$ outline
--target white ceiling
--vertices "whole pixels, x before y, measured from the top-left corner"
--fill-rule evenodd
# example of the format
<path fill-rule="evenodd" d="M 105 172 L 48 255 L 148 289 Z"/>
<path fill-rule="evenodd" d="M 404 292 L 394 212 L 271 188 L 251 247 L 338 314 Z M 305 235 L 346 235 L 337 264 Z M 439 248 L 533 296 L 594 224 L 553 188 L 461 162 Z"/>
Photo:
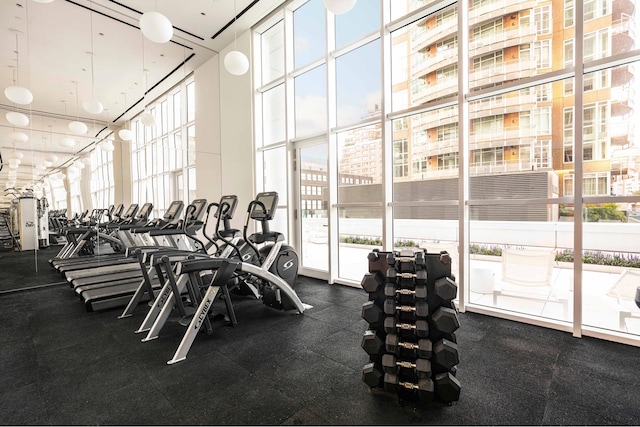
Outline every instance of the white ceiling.
<path fill-rule="evenodd" d="M 231 43 L 236 35 L 241 34 L 280 4 L 282 0 L 106 0 L 54 0 L 48 4 L 33 0 L 1 0 L 0 5 L 0 127 L 0 153 L 5 164 L 0 172 L 0 190 L 4 191 L 8 176 L 7 159 L 15 149 L 21 151 L 24 157 L 18 169 L 16 188 L 31 183 L 35 164 L 41 163 L 45 153 L 54 153 L 59 158 L 44 174 L 52 173 L 92 148 L 95 143 L 143 109 L 145 104 L 161 94 Z M 159 44 L 144 38 L 139 28 L 139 19 L 142 13 L 154 10 L 170 19 L 175 33 L 169 43 Z M 17 85 L 29 88 L 34 98 L 30 105 L 15 105 L 4 96 L 4 88 L 11 86 L 17 76 Z M 10 111 L 19 111 L 31 117 L 27 128 L 14 128 L 4 116 Z M 93 97 L 104 105 L 105 111 L 97 116 L 84 111 L 81 103 Z M 84 136 L 71 135 L 67 124 L 79 117 L 90 129 Z M 15 131 L 21 131 L 29 136 L 28 143 L 14 142 L 9 135 Z M 58 142 L 68 135 L 78 141 L 73 148 L 65 148 Z M 145 89 L 149 92 L 143 100 Z"/>

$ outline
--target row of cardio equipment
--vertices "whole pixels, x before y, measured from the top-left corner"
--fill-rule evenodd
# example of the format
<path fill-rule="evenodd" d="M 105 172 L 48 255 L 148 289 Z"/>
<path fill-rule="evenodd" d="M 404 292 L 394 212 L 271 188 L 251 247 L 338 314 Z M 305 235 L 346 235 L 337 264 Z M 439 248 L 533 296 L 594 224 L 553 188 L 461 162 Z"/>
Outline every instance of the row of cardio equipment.
<path fill-rule="evenodd" d="M 148 310 L 137 332 L 147 334 L 142 342 L 156 339 L 164 325 L 171 319 L 176 319 L 188 329 L 169 364 L 184 360 L 199 331 L 211 334 L 218 326 L 238 324 L 232 301 L 236 298 L 253 298 L 272 308 L 301 314 L 311 306 L 303 303 L 294 290 L 298 269 L 298 257 L 294 249 L 285 243 L 283 233 L 270 230 L 269 223 L 273 218 L 278 204 L 278 193 L 264 191 L 249 203 L 242 231 L 231 228 L 230 223 L 238 204 L 236 195 L 224 195 L 219 202 L 208 203 L 203 199 L 193 200 L 180 218 L 184 205 L 181 201 L 173 201 L 161 219 L 147 220 L 153 206 L 149 202 L 141 206 L 131 205 L 123 215 L 121 207 L 94 211 L 87 223 L 68 226 L 62 231 L 68 241 L 55 257 L 49 261 L 67 280 L 89 312 L 125 306 L 119 318 L 130 317 L 143 306 Z M 257 222 L 256 232 L 248 235 L 251 220 Z M 224 303 L 214 305 L 217 300 Z"/>

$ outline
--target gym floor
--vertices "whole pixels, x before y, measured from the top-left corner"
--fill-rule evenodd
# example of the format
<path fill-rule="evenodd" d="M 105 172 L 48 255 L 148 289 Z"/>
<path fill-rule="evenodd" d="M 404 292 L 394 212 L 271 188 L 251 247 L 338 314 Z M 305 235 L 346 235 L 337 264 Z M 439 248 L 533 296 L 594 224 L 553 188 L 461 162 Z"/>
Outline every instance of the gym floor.
<path fill-rule="evenodd" d="M 576 339 L 567 333 L 471 313 L 460 314 L 461 327 L 457 332 L 460 360 L 457 376 L 462 385 L 460 400 L 451 406 L 429 405 L 419 402 L 399 402 L 397 398 L 379 391 L 371 391 L 361 380 L 361 367 L 369 359 L 359 345 L 366 324 L 361 318 L 361 305 L 368 299 L 365 291 L 301 277 L 296 289 L 303 301 L 314 306 L 303 315 L 279 312 L 252 300 L 239 298 L 234 301 L 239 323 L 237 327 L 216 330 L 212 336 L 199 334 L 186 360 L 171 366 L 166 365 L 180 341 L 184 328 L 173 322 L 164 328 L 158 340 L 143 344 L 134 332 L 144 317 L 144 305 L 129 319 L 117 319 L 120 309 L 88 314 L 66 283 L 15 292 L 8 288 L 59 283 L 61 278 L 40 266 L 38 275 L 24 270 L 34 263 L 32 254 L 0 253 L 1 284 L 0 309 L 0 424 L 7 425 L 229 425 L 371 425 L 375 424 L 524 425 L 640 425 L 640 374 L 640 348 L 589 338 Z M 40 251 L 45 264 L 49 249 Z"/>

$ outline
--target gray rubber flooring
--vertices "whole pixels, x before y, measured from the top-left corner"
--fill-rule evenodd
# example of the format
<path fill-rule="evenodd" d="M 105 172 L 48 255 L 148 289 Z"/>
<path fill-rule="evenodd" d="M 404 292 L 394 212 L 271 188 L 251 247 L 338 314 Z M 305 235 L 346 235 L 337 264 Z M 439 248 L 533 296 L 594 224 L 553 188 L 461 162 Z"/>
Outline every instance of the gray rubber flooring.
<path fill-rule="evenodd" d="M 368 299 L 365 291 L 301 277 L 296 288 L 303 301 L 315 306 L 301 315 L 279 312 L 247 298 L 234 300 L 240 325 L 216 330 L 212 336 L 199 334 L 186 361 L 170 366 L 166 365 L 178 345 L 184 329 L 176 323 L 166 326 L 157 340 L 143 344 L 134 332 L 144 317 L 144 306 L 130 319 L 117 319 L 119 309 L 89 314 L 67 285 L 56 285 L 25 291 L 0 294 L 0 425 L 409 425 L 640 425 L 640 349 L 591 338 L 577 339 L 566 333 L 470 313 L 460 314 L 461 328 L 457 331 L 460 359 L 457 377 L 463 386 L 460 400 L 451 406 L 427 405 L 420 402 L 400 402 L 393 395 L 371 390 L 361 381 L 361 367 L 369 358 L 359 345 L 367 323 L 360 319 L 362 304 Z M 4 255 L 0 258 L 3 280 L 41 280 L 18 270 L 17 263 L 6 263 Z"/>

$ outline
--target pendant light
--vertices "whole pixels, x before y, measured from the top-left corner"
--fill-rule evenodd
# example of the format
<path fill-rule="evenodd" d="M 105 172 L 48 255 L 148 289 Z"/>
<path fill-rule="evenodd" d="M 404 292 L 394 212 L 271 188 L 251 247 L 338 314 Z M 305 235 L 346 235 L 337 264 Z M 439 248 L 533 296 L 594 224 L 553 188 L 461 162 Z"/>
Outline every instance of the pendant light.
<path fill-rule="evenodd" d="M 84 110 L 91 114 L 100 114 L 104 110 L 102 103 L 95 99 L 94 67 L 94 54 L 93 31 L 93 13 L 92 4 L 90 1 L 90 29 L 91 51 L 86 53 L 90 56 L 91 68 L 91 77 L 92 99 L 83 101 L 83 106 Z"/>
<path fill-rule="evenodd" d="M 9 137 L 12 141 L 22 143 L 27 142 L 29 139 L 28 135 L 22 132 L 16 131 L 9 133 Z"/>
<path fill-rule="evenodd" d="M 19 63 L 19 56 L 18 37 L 20 32 L 16 30 L 11 30 L 15 32 L 16 42 L 16 66 L 14 70 L 13 81 L 13 85 L 5 88 L 4 93 L 7 99 L 16 104 L 26 105 L 31 103 L 33 100 L 33 96 L 31 92 L 26 88 L 18 85 Z"/>
<path fill-rule="evenodd" d="M 8 122 L 12 124 L 14 126 L 20 127 L 24 127 L 28 126 L 29 122 L 29 120 L 28 116 L 18 112 L 11 111 L 5 114 L 5 116 Z"/>
<path fill-rule="evenodd" d="M 139 22 L 142 34 L 150 40 L 156 43 L 165 43 L 170 41 L 173 36 L 173 27 L 169 19 L 162 14 L 156 11 L 150 11 L 143 14 L 140 19 Z"/>
<path fill-rule="evenodd" d="M 234 29 L 234 49 L 225 55 L 224 62 L 225 67 L 228 72 L 234 75 L 244 75 L 248 71 L 249 67 L 249 63 L 248 59 L 245 54 L 237 50 L 237 31 L 238 30 Z M 236 4 L 236 0 L 234 0 L 234 25 L 237 20 Z"/>
<path fill-rule="evenodd" d="M 79 120 L 79 104 L 78 97 L 79 99 L 78 88 L 78 82 L 74 81 L 75 86 L 76 100 L 76 116 L 77 120 L 69 123 L 68 126 L 69 130 L 76 135 L 81 135 L 85 134 L 88 130 L 87 125 Z M 65 115 L 66 113 L 66 102 L 65 105 Z"/>
<path fill-rule="evenodd" d="M 335 15 L 342 14 L 349 12 L 356 4 L 356 0 L 324 0 L 325 7 Z"/>

